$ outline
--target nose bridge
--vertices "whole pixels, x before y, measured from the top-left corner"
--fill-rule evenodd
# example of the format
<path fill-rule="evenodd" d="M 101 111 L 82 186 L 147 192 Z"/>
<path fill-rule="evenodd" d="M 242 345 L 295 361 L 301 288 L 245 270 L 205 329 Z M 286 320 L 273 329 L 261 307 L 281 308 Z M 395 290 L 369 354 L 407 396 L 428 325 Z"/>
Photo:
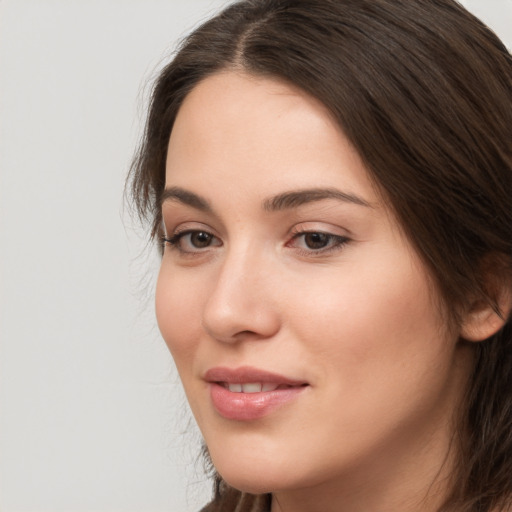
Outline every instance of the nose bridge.
<path fill-rule="evenodd" d="M 253 244 L 249 242 L 243 244 L 239 244 L 228 250 L 222 268 L 220 275 L 219 284 L 224 283 L 228 286 L 234 280 L 245 280 L 249 281 L 255 273 L 259 272 L 259 267 L 262 263 L 262 256 L 259 257 Z"/>
<path fill-rule="evenodd" d="M 255 246 L 250 240 L 233 246 L 227 249 L 224 257 L 220 263 L 216 280 L 203 312 L 203 324 L 206 331 L 213 337 L 222 341 L 235 341 L 246 336 L 265 338 L 274 334 L 278 328 L 278 321 L 277 312 L 274 306 L 274 287 L 270 285 L 271 278 L 264 250 Z"/>

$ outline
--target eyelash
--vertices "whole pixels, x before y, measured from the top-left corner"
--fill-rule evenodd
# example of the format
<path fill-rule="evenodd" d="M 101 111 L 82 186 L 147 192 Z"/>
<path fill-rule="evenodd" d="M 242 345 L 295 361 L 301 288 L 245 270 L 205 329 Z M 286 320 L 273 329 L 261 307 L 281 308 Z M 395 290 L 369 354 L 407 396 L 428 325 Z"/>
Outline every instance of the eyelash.
<path fill-rule="evenodd" d="M 219 239 L 214 235 L 206 230 L 194 229 L 190 229 L 175 233 L 170 237 L 162 237 L 162 241 L 163 245 L 168 244 L 171 248 L 180 252 L 180 254 L 187 256 L 193 256 L 199 253 L 203 252 L 200 247 L 193 250 L 187 250 L 182 247 L 181 242 L 183 238 L 189 235 L 197 234 L 202 233 L 207 235 L 213 239 Z M 208 245 L 205 249 L 207 249 L 212 246 Z"/>
<path fill-rule="evenodd" d="M 298 229 L 293 234 L 291 241 L 292 242 L 302 237 L 306 237 L 308 235 L 320 235 L 327 238 L 327 246 L 317 249 L 317 250 L 309 248 L 296 248 L 302 256 L 324 256 L 340 250 L 351 240 L 348 237 L 334 234 L 319 230 L 304 230 Z M 289 246 L 290 242 L 285 245 Z"/>
<path fill-rule="evenodd" d="M 319 235 L 327 238 L 327 247 L 322 247 L 318 249 L 304 248 L 295 248 L 303 256 L 317 256 L 326 255 L 341 249 L 351 240 L 347 237 L 322 231 L 306 230 L 298 230 L 293 233 L 291 240 L 285 246 L 290 247 L 292 242 L 308 235 Z M 182 239 L 187 236 L 201 233 L 209 236 L 211 240 L 220 240 L 213 234 L 205 230 L 190 229 L 180 232 L 176 232 L 170 237 L 162 236 L 161 241 L 164 246 L 168 244 L 170 248 L 178 251 L 185 256 L 194 256 L 205 251 L 201 249 L 209 249 L 212 245 L 210 244 L 203 248 L 197 248 L 194 250 L 186 250 L 181 245 Z M 220 243 L 213 246 L 214 247 L 223 245 Z"/>

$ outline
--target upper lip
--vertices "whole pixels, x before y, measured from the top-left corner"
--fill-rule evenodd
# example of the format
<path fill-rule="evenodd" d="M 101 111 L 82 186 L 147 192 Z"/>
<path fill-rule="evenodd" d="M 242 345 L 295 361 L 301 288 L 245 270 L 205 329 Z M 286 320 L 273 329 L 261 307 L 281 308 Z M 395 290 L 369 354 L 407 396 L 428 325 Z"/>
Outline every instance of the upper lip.
<path fill-rule="evenodd" d="M 204 380 L 208 382 L 217 383 L 237 384 L 258 382 L 275 383 L 279 385 L 300 386 L 307 384 L 306 381 L 294 379 L 278 374 L 255 368 L 247 366 L 237 368 L 215 367 L 207 370 L 204 376 Z"/>

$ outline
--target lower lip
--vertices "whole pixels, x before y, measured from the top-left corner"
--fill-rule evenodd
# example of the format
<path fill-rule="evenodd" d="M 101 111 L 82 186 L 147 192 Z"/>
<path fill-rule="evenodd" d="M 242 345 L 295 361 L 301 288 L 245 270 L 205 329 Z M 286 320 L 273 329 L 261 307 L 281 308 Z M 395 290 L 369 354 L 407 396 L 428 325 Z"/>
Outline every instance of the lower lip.
<path fill-rule="evenodd" d="M 216 383 L 210 383 L 210 394 L 214 407 L 220 415 L 227 419 L 241 421 L 249 421 L 263 418 L 278 408 L 290 402 L 303 392 L 307 386 L 294 387 L 266 392 L 252 393 L 242 393 L 232 392 L 221 385 Z"/>

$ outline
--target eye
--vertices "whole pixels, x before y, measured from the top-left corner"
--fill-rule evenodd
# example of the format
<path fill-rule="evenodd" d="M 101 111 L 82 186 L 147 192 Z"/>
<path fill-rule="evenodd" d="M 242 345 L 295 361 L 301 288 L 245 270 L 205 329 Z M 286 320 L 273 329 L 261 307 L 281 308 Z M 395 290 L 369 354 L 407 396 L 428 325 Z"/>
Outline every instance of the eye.
<path fill-rule="evenodd" d="M 195 248 L 206 248 L 211 244 L 214 237 L 209 233 L 202 231 L 196 231 L 185 234 L 180 237 L 180 240 L 185 241 Z"/>
<path fill-rule="evenodd" d="M 304 253 L 308 255 L 323 254 L 340 249 L 350 240 L 347 237 L 319 231 L 305 231 L 301 232 L 295 233 L 292 239 L 287 245 L 296 248 Z"/>
<path fill-rule="evenodd" d="M 315 232 L 311 233 L 306 233 L 302 235 L 304 243 L 309 249 L 316 250 L 325 248 L 331 240 L 332 236 L 325 233 L 318 232 L 318 233 Z"/>
<path fill-rule="evenodd" d="M 164 237 L 163 241 L 183 253 L 195 253 L 213 246 L 218 246 L 222 245 L 220 240 L 212 234 L 203 230 L 187 230 L 175 233 L 172 237 L 168 238 Z"/>

